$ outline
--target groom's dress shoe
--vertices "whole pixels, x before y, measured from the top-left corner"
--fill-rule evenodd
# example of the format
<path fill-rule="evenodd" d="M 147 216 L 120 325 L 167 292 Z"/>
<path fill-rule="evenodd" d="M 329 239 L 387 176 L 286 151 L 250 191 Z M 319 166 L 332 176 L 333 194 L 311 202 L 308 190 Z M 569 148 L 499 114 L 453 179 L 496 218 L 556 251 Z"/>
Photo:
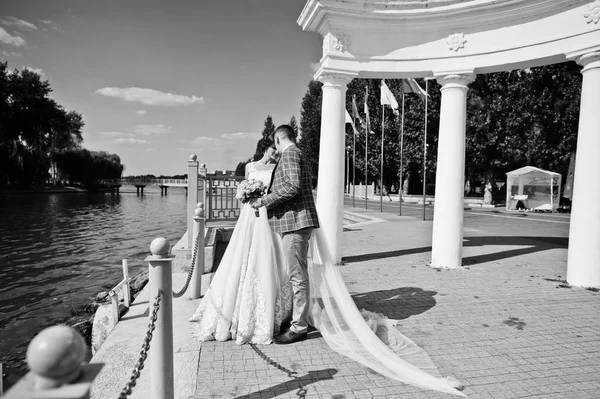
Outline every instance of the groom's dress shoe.
<path fill-rule="evenodd" d="M 307 333 L 297 333 L 291 330 L 289 330 L 284 333 L 275 337 L 274 338 L 274 342 L 277 344 L 288 344 L 301 341 L 307 338 Z"/>

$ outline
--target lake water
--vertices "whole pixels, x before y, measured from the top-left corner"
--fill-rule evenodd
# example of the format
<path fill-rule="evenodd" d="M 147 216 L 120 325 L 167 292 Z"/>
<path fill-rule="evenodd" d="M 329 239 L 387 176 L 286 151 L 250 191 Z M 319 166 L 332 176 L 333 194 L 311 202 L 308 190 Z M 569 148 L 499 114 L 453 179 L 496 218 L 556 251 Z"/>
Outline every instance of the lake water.
<path fill-rule="evenodd" d="M 122 186 L 120 196 L 113 196 L 109 193 L 11 194 L 0 195 L 0 361 L 4 364 L 5 386 L 13 384 L 26 370 L 23 362 L 27 346 L 34 335 L 45 327 L 64 322 L 71 317 L 71 307 L 91 303 L 97 293 L 113 286 L 122 279 L 122 259 L 127 259 L 131 274 L 149 266 L 142 260 L 150 254 L 149 246 L 154 237 L 166 237 L 173 246 L 186 231 L 186 193 L 184 188 L 169 187 L 168 195 L 161 196 L 158 186 L 146 186 L 143 196 L 137 196 L 133 186 Z"/>

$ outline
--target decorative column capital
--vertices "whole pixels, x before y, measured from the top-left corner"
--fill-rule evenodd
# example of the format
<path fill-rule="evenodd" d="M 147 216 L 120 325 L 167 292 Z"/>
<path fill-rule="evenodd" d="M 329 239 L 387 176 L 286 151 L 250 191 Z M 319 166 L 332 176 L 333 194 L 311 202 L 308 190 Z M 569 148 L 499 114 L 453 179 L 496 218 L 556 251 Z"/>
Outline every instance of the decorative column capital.
<path fill-rule="evenodd" d="M 348 84 L 352 81 L 355 76 L 341 73 L 322 72 L 316 79 L 324 84 L 323 88 L 330 87 L 342 87 L 345 89 Z"/>
<path fill-rule="evenodd" d="M 572 59 L 579 65 L 583 66 L 582 73 L 589 70 L 594 69 L 600 68 L 600 49 L 595 50 L 587 52 L 582 54 L 578 54 L 570 57 L 568 57 Z"/>
<path fill-rule="evenodd" d="M 442 86 L 441 90 L 452 88 L 456 88 L 464 90 L 467 90 L 467 85 L 475 80 L 476 75 L 471 72 L 459 72 L 455 73 L 433 73 L 438 83 Z"/>

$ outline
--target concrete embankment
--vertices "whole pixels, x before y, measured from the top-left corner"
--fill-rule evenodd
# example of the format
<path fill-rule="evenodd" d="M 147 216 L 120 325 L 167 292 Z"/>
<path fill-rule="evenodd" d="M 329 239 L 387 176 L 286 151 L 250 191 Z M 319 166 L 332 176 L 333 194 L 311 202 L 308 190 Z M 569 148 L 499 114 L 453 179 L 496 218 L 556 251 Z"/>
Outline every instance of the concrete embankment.
<path fill-rule="evenodd" d="M 140 357 L 141 346 L 148 330 L 149 318 L 149 304 L 154 301 L 155 293 L 149 293 L 149 284 L 139 293 L 129 310 L 110 333 L 105 341 L 91 360 L 92 363 L 104 363 L 104 367 L 95 380 L 92 389 L 91 398 L 102 399 L 112 397 L 117 397 L 129 379 L 134 368 Z M 173 311 L 175 398 L 182 398 L 192 397 L 196 384 L 198 362 L 200 350 L 200 343 L 191 336 L 187 320 L 197 307 L 200 299 L 193 300 L 185 297 L 173 299 Z M 129 398 L 148 398 L 150 394 L 150 357 L 145 361 L 143 370 Z M 180 290 L 186 281 L 187 273 L 173 273 L 173 290 Z M 151 341 L 150 348 L 159 343 Z"/>

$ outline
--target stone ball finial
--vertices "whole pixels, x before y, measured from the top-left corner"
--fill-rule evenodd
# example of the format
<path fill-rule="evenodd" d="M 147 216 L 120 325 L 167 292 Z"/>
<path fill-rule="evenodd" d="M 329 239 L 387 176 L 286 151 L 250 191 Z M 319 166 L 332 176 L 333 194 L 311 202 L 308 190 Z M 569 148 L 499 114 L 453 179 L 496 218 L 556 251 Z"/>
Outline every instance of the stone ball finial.
<path fill-rule="evenodd" d="M 205 216 L 204 204 L 202 202 L 198 202 L 200 203 L 197 203 L 195 211 L 194 210 L 194 215 L 195 217 L 204 218 Z"/>
<path fill-rule="evenodd" d="M 201 164 L 200 167 L 204 169 L 206 169 L 206 164 Z"/>
<path fill-rule="evenodd" d="M 154 239 L 150 245 L 150 250 L 152 254 L 155 258 L 164 258 L 168 256 L 170 251 L 170 244 L 168 240 L 162 237 L 159 237 Z"/>
<path fill-rule="evenodd" d="M 80 376 L 82 368 L 82 363 L 85 357 L 86 351 L 86 345 L 84 340 L 80 333 L 71 327 L 60 325 L 50 327 L 43 330 L 36 336 L 32 340 L 28 347 L 26 357 L 28 365 L 32 372 L 36 374 L 37 378 L 35 383 L 36 389 L 41 390 L 57 387 L 66 383 L 72 382 Z"/>
<path fill-rule="evenodd" d="M 197 159 L 197 158 L 196 154 L 191 154 L 189 158 L 189 161 L 194 161 L 194 163 Z"/>

